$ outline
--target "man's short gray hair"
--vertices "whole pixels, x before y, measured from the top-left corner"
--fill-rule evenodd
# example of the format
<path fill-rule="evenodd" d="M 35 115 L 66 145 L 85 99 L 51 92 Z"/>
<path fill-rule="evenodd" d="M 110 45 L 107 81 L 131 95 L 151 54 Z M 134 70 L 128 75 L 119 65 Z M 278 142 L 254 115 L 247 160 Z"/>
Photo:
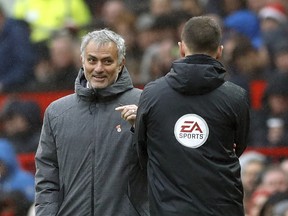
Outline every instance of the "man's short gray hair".
<path fill-rule="evenodd" d="M 83 37 L 82 40 L 80 49 L 81 53 L 81 55 L 84 59 L 84 56 L 85 50 L 89 42 L 92 40 L 98 45 L 102 45 L 110 42 L 114 42 L 116 44 L 118 51 L 118 63 L 121 63 L 122 61 L 125 57 L 126 53 L 125 40 L 118 34 L 110 30 L 106 29 L 101 29 L 103 30 L 97 30 L 90 32 Z"/>

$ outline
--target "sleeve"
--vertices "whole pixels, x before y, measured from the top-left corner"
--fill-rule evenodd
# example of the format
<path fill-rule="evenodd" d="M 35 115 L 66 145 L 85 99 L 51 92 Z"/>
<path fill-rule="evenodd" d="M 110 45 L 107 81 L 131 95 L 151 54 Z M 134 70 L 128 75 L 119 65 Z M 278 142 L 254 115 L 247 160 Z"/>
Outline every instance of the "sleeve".
<path fill-rule="evenodd" d="M 41 215 L 50 216 L 55 216 L 58 212 L 60 196 L 59 175 L 58 161 L 57 157 L 56 146 L 53 134 L 51 127 L 51 123 L 49 119 L 49 113 L 48 108 L 45 113 L 44 118 L 40 139 L 39 145 L 35 156 L 36 170 L 35 178 L 36 190 L 35 204 L 36 216 L 43 216 Z"/>
<path fill-rule="evenodd" d="M 145 115 L 146 117 L 146 109 L 147 103 L 145 99 L 145 92 L 143 91 L 140 97 L 138 107 L 136 120 L 134 132 L 134 137 L 135 141 L 134 142 L 136 146 L 137 152 L 139 158 L 140 164 L 142 168 L 146 167 L 147 159 L 147 144 L 146 142 L 147 138 L 146 131 L 147 129 Z"/>
<path fill-rule="evenodd" d="M 239 105 L 240 110 L 238 110 L 237 118 L 237 122 L 235 138 L 236 150 L 236 154 L 239 158 L 240 157 L 242 153 L 243 153 L 247 146 L 249 129 L 250 127 L 250 109 L 248 96 L 246 91 L 246 93 L 244 95 L 243 99 Z"/>

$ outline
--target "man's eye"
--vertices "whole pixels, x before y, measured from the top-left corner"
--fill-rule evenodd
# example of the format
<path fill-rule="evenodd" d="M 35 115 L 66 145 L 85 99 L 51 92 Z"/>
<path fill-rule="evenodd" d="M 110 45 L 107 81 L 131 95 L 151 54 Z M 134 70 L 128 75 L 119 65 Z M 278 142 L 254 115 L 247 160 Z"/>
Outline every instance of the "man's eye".
<path fill-rule="evenodd" d="M 108 60 L 104 60 L 103 63 L 106 65 L 110 65 L 114 62 L 112 60 L 106 59 Z"/>
<path fill-rule="evenodd" d="M 96 60 L 92 58 L 88 58 L 88 62 L 92 63 L 93 62 Z"/>

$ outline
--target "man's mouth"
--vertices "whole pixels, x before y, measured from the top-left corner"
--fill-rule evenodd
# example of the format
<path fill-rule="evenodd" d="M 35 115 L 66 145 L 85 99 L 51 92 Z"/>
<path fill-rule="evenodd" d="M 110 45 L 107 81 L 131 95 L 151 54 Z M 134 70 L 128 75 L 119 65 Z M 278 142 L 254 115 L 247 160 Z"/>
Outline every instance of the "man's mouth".
<path fill-rule="evenodd" d="M 106 77 L 104 76 L 99 76 L 95 75 L 97 76 L 93 75 L 92 78 L 93 80 L 98 81 L 102 81 L 106 79 Z"/>

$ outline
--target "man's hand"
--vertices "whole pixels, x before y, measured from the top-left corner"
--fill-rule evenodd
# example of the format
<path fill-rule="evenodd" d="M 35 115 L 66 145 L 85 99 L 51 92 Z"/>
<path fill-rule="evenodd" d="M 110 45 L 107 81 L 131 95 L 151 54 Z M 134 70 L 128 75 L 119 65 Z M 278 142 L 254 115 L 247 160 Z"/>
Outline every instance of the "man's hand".
<path fill-rule="evenodd" d="M 115 108 L 116 111 L 120 111 L 121 113 L 121 118 L 122 118 L 127 121 L 134 127 L 135 125 L 137 111 L 138 107 L 136 105 L 132 104 L 133 105 L 126 105 L 120 106 Z"/>

